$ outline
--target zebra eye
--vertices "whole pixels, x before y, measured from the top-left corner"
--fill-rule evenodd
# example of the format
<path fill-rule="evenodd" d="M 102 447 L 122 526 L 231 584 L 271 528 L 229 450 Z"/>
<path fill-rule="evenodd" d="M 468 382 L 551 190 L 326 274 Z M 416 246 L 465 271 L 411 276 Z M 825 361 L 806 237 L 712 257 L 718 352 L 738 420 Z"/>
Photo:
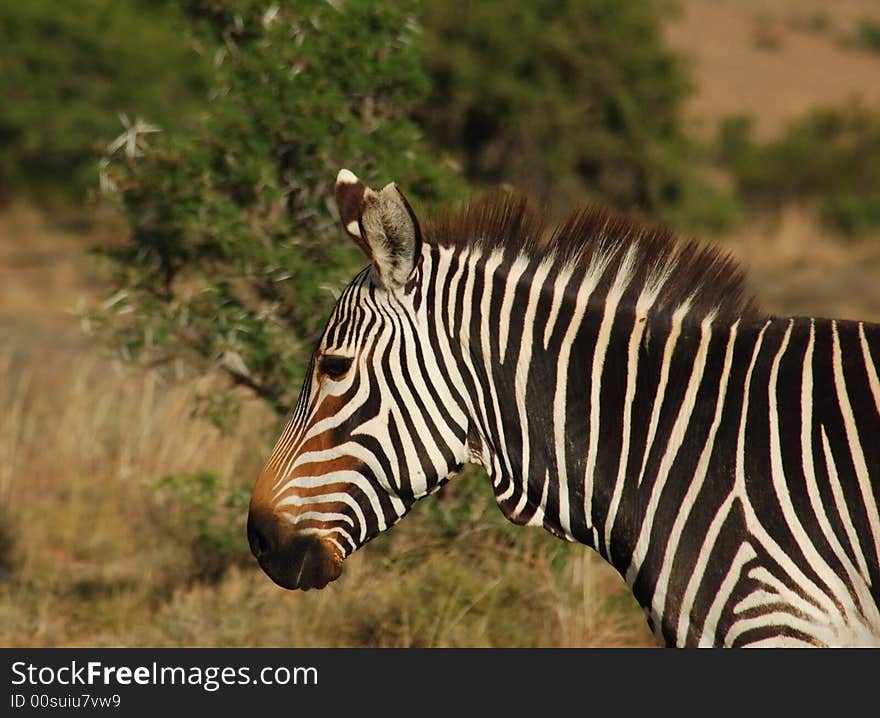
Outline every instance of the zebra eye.
<path fill-rule="evenodd" d="M 341 379 L 349 370 L 353 362 L 353 358 L 334 355 L 322 355 L 319 361 L 319 371 L 323 374 L 335 380 Z"/>

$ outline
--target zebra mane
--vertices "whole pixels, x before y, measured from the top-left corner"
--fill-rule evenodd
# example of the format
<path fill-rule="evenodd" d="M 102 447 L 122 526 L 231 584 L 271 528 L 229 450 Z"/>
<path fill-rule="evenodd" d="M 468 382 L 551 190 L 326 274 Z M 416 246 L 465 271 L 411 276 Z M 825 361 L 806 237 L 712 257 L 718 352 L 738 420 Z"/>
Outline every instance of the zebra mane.
<path fill-rule="evenodd" d="M 693 239 L 682 240 L 666 227 L 647 224 L 634 217 L 598 207 L 587 207 L 573 212 L 558 225 L 551 226 L 546 213 L 536 211 L 530 199 L 520 193 L 496 192 L 468 203 L 463 207 L 443 210 L 429 218 L 423 229 L 424 241 L 444 247 L 469 248 L 489 253 L 499 249 L 511 261 L 523 257 L 554 262 L 557 271 L 564 269 L 582 273 L 585 282 L 598 266 L 602 277 L 591 277 L 597 282 L 596 295 L 600 300 L 624 271 L 631 276 L 627 291 L 641 291 L 652 285 L 660 286 L 654 306 L 659 311 L 672 311 L 689 301 L 693 315 L 704 316 L 712 313 L 721 321 L 756 320 L 762 316 L 746 286 L 746 272 L 738 261 L 717 247 Z"/>

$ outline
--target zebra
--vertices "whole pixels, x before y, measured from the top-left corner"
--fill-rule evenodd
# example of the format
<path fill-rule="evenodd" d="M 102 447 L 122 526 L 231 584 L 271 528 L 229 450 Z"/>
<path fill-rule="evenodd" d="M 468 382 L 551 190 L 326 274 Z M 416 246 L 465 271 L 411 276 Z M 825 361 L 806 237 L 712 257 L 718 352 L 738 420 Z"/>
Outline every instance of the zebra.
<path fill-rule="evenodd" d="M 254 486 L 246 528 L 250 546 L 264 572 L 287 589 L 322 588 L 340 575 L 344 558 L 392 525 L 472 462 L 485 467 L 502 513 L 515 524 L 542 527 L 559 538 L 592 547 L 623 576 L 659 641 L 670 646 L 880 646 L 880 377 L 880 325 L 855 321 L 765 315 L 745 290 L 745 271 L 721 250 L 600 208 L 580 210 L 554 228 L 519 194 L 492 195 L 420 222 L 397 184 L 370 190 L 349 170 L 340 170 L 334 188 L 343 229 L 371 260 L 340 296 L 312 358 L 298 402 Z"/>

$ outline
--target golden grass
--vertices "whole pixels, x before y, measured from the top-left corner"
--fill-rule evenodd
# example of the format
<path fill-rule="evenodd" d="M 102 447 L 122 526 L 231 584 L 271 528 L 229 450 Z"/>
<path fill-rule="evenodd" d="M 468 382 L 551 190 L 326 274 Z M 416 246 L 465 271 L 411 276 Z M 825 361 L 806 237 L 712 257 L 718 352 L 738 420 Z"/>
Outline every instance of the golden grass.
<path fill-rule="evenodd" d="M 82 623 L 91 623 L 90 613 L 103 624 L 124 624 L 133 605 L 145 602 L 186 569 L 187 553 L 163 536 L 155 516 L 160 507 L 148 487 L 162 475 L 210 465 L 231 477 L 247 448 L 243 442 L 224 438 L 206 424 L 191 420 L 192 390 L 168 390 L 152 373 L 134 378 L 92 357 L 65 353 L 34 366 L 23 356 L 0 356 L 0 402 L 4 413 L 0 431 L 0 490 L 15 543 L 13 580 L 3 587 L 3 610 L 0 619 L 0 643 L 29 645 L 69 641 L 76 636 Z"/>

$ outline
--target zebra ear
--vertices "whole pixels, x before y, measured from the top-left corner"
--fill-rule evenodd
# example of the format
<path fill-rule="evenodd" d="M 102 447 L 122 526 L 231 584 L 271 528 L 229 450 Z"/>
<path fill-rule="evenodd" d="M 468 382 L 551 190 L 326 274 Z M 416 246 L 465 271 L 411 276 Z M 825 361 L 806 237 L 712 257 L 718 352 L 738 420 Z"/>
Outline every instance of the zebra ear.
<path fill-rule="evenodd" d="M 421 251 L 421 233 L 417 219 L 409 203 L 396 184 L 390 183 L 378 192 L 368 188 L 349 170 L 341 170 L 337 177 L 335 191 L 342 224 L 349 235 L 364 251 L 371 260 L 382 283 L 389 289 L 401 288 L 412 275 L 417 257 Z"/>

